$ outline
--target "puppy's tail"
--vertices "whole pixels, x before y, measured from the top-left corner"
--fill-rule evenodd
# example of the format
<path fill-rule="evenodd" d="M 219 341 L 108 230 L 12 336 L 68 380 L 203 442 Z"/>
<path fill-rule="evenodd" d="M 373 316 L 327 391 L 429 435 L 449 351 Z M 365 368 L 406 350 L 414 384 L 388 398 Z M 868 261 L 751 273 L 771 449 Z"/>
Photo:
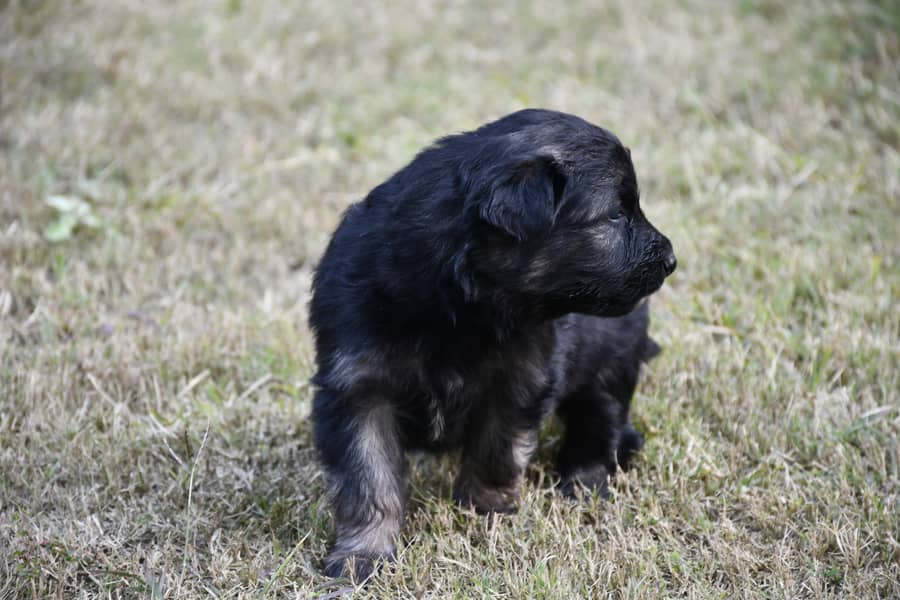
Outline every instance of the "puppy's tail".
<path fill-rule="evenodd" d="M 648 335 L 644 338 L 644 342 L 641 355 L 641 359 L 644 363 L 648 362 L 657 356 L 662 353 L 662 347 Z"/>

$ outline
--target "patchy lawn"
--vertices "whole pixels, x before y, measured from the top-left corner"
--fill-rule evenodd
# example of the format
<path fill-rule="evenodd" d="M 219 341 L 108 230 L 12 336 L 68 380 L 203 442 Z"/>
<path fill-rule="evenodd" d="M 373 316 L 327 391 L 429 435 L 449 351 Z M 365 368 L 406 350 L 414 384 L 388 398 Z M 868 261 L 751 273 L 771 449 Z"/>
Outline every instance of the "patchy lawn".
<path fill-rule="evenodd" d="M 571 111 L 612 129 L 631 147 L 647 214 L 673 240 L 681 266 L 656 298 L 653 334 L 667 349 L 646 374 L 635 402 L 635 419 L 649 441 L 635 469 L 617 480 L 611 502 L 568 503 L 555 493 L 551 464 L 559 427 L 547 427 L 518 514 L 489 520 L 455 509 L 450 499 L 452 459 L 414 458 L 410 510 L 398 561 L 356 594 L 361 597 L 506 598 L 637 597 L 884 598 L 900 596 L 900 99 L 900 10 L 894 2 L 651 0 L 637 2 L 407 3 L 185 1 L 0 0 L 0 597 L 313 598 L 354 589 L 318 575 L 332 524 L 309 438 L 311 342 L 306 320 L 310 273 L 341 211 L 438 135 L 467 128 L 527 105 Z"/>

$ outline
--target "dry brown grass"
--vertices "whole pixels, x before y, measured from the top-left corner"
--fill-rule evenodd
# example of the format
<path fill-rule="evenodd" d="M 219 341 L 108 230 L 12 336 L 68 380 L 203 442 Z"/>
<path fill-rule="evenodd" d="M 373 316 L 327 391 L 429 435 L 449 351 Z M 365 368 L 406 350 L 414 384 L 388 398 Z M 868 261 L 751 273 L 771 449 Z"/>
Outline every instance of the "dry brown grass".
<path fill-rule="evenodd" d="M 636 400 L 637 421 L 650 440 L 635 470 L 617 481 L 612 502 L 568 503 L 555 494 L 549 465 L 558 430 L 548 427 L 518 515 L 488 520 L 455 509 L 449 500 L 452 460 L 414 460 L 411 509 L 397 561 L 357 595 L 364 597 L 811 597 L 900 597 L 900 399 L 900 153 L 900 14 L 895 3 L 819 1 L 530 3 L 426 2 L 370 7 L 365 3 L 186 0 L 178 3 L 0 0 L 0 597 L 315 597 L 349 589 L 317 574 L 332 528 L 309 436 L 311 349 L 305 314 L 310 272 L 341 210 L 440 134 L 469 127 L 527 105 L 571 111 L 614 129 L 633 150 L 647 213 L 674 241 L 681 267 L 657 299 L 654 334 L 668 349 L 647 375 Z M 61 216 L 45 199 L 56 194 L 78 197 L 103 224 L 77 227 L 63 242 L 45 240 L 44 230 Z"/>

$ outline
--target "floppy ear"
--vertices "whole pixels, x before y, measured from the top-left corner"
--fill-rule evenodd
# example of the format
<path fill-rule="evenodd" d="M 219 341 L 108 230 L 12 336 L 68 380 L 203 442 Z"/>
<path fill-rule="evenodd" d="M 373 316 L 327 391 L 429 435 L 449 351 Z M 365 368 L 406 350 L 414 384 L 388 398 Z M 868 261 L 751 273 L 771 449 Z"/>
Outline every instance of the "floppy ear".
<path fill-rule="evenodd" d="M 519 161 L 497 174 L 497 178 L 491 189 L 490 196 L 481 206 L 480 215 L 484 220 L 521 241 L 548 230 L 552 223 L 557 200 L 562 191 L 565 181 L 552 156 L 538 155 Z"/>

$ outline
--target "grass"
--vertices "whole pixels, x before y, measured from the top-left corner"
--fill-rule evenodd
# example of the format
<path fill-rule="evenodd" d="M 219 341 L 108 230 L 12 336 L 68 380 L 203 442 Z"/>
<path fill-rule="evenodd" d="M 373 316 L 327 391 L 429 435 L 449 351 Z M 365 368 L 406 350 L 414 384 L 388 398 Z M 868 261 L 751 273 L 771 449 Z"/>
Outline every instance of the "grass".
<path fill-rule="evenodd" d="M 0 0 L 0 598 L 334 597 L 348 591 L 360 597 L 869 598 L 900 597 L 900 152 L 900 14 L 895 3 L 771 0 L 504 4 L 422 2 L 373 8 L 364 3 L 187 0 L 177 3 Z M 667 349 L 646 374 L 635 401 L 636 420 L 649 441 L 635 469 L 617 480 L 612 501 L 571 504 L 554 493 L 551 463 L 559 428 L 547 427 L 517 515 L 487 520 L 451 506 L 452 459 L 414 458 L 410 510 L 397 561 L 364 589 L 318 575 L 332 526 L 309 436 L 311 345 L 305 319 L 310 273 L 341 211 L 438 135 L 468 128 L 526 105 L 571 111 L 613 129 L 632 149 L 647 214 L 673 239 L 681 266 L 655 300 L 654 335 Z"/>

